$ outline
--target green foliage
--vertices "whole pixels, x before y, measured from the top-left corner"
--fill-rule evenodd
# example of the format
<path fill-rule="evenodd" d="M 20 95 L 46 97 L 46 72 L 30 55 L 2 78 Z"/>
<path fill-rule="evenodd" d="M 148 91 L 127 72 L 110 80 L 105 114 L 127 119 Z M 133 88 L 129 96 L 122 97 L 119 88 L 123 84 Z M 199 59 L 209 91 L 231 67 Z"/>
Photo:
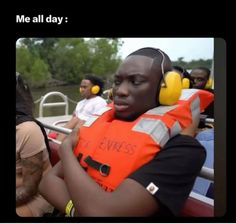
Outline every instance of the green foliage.
<path fill-rule="evenodd" d="M 53 79 L 65 82 L 69 84 L 79 84 L 84 75 L 91 73 L 101 76 L 106 82 L 108 87 L 110 87 L 112 75 L 115 71 L 122 60 L 118 55 L 119 50 L 122 45 L 121 39 L 117 38 L 91 38 L 87 39 L 83 38 L 22 38 L 19 45 L 17 45 L 16 52 L 16 71 L 20 72 L 32 87 L 44 87 Z M 187 69 L 191 69 L 197 66 L 204 66 L 211 69 L 212 65 L 212 60 L 194 60 L 186 63 L 181 56 L 178 60 L 173 62 L 173 65 L 178 65 Z"/>
<path fill-rule="evenodd" d="M 24 46 L 23 47 L 17 48 L 16 51 L 16 71 L 17 71 L 22 74 L 24 78 L 31 87 L 45 87 L 49 78 L 48 65 L 41 59 L 37 53 L 34 53 L 37 51 L 30 52 L 30 50 Z"/>
<path fill-rule="evenodd" d="M 23 38 L 17 47 L 16 52 L 16 67 L 17 71 L 23 74 L 31 86 L 36 87 L 45 86 L 50 79 L 51 78 L 63 81 L 69 84 L 78 84 L 85 74 L 92 73 L 100 76 L 105 79 L 109 79 L 111 74 L 114 73 L 121 60 L 118 56 L 119 49 L 122 44 L 120 39 L 98 38 L 91 38 L 87 40 L 83 38 Z"/>
<path fill-rule="evenodd" d="M 211 70 L 212 68 L 212 63 L 213 63 L 212 59 L 202 60 L 204 59 L 194 60 L 193 60 L 189 62 L 183 61 L 183 57 L 179 57 L 177 61 L 172 61 L 173 65 L 177 65 L 182 67 L 188 70 L 190 70 L 196 67 L 201 67 L 199 66 L 206 67 Z"/>
<path fill-rule="evenodd" d="M 117 68 L 121 60 L 117 55 L 120 44 L 118 39 L 108 39 L 102 38 L 97 40 L 93 39 L 92 38 L 89 42 L 88 40 L 90 51 L 92 52 L 91 63 L 91 72 L 99 75 L 103 77 L 105 77 L 113 73 Z"/>
<path fill-rule="evenodd" d="M 31 86 L 36 87 L 45 87 L 48 81 L 50 76 L 48 70 L 48 66 L 42 59 L 38 58 L 36 58 L 33 63 L 31 71 L 33 75 L 31 77 Z"/>

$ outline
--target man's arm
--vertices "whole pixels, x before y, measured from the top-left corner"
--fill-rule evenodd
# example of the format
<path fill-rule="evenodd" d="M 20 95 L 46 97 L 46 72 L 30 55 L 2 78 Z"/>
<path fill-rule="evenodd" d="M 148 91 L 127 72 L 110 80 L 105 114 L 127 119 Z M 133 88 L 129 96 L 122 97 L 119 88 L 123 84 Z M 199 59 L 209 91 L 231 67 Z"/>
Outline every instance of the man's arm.
<path fill-rule="evenodd" d="M 64 178 L 66 183 L 69 194 L 71 194 L 71 198 L 75 207 L 78 216 L 149 216 L 155 213 L 158 209 L 158 204 L 153 196 L 150 195 L 145 188 L 144 188 L 137 182 L 131 179 L 126 179 L 112 192 L 107 192 L 102 189 L 83 169 L 78 162 L 71 149 L 71 144 L 66 138 L 63 142 L 63 146 L 60 150 L 60 155 L 64 174 Z"/>
<path fill-rule="evenodd" d="M 166 145 L 156 156 L 153 160 L 143 166 L 132 174 L 126 179 L 112 192 L 106 192 L 88 175 L 78 162 L 72 151 L 76 142 L 75 135 L 71 134 L 63 141 L 59 151 L 66 187 L 53 196 L 48 194 L 52 193 L 46 189 L 44 194 L 50 202 L 63 212 L 68 201 L 72 199 L 76 211 L 76 215 L 81 216 L 149 216 L 156 214 L 160 210 L 160 206 L 168 207 L 171 212 L 175 214 L 179 211 L 191 190 L 195 179 L 199 172 L 203 164 L 205 157 L 205 152 L 202 146 L 192 137 L 179 135 L 170 140 Z M 53 181 L 53 176 L 47 175 L 52 178 L 45 180 L 51 183 L 45 183 L 45 187 L 48 188 L 60 187 Z M 153 195 L 147 188 L 150 183 L 154 183 L 159 190 Z M 63 190 L 68 191 L 62 202 L 58 194 L 62 197 Z M 54 183 L 54 187 L 49 185 Z"/>
<path fill-rule="evenodd" d="M 206 156 L 206 152 L 203 146 L 193 137 L 179 134 L 169 140 L 156 156 L 152 160 L 141 167 L 133 173 L 131 173 L 128 177 L 138 182 L 152 194 L 156 199 L 159 204 L 159 210 L 157 214 L 162 216 L 171 215 L 178 215 L 180 212 L 193 187 L 195 180 L 199 173 L 204 163 Z"/>
<path fill-rule="evenodd" d="M 73 144 L 68 140 L 64 141 L 60 151 L 65 181 L 72 200 L 79 216 L 150 216 L 159 212 L 160 208 L 166 207 L 172 213 L 177 215 L 188 196 L 193 186 L 195 180 L 204 162 L 206 154 L 204 148 L 192 137 L 184 135 L 178 135 L 170 140 L 155 157 L 155 158 L 134 172 L 135 177 L 129 177 L 123 180 L 121 184 L 112 192 L 106 192 L 88 175 L 80 165 L 70 149 Z M 156 187 L 157 192 L 153 194 L 149 187 L 153 182 Z"/>
<path fill-rule="evenodd" d="M 28 202 L 28 201 L 32 199 L 37 192 L 38 190 L 38 185 L 41 179 L 43 171 L 43 158 L 42 153 L 44 152 L 39 152 L 39 153 L 31 157 L 22 159 L 21 164 L 22 162 L 22 178 L 23 178 L 21 186 L 16 188 L 16 205 L 18 206 Z"/>
<path fill-rule="evenodd" d="M 60 160 L 53 168 L 49 170 L 47 174 L 43 177 L 39 185 L 39 191 L 42 196 L 47 200 L 55 207 L 63 213 L 66 204 L 70 198 L 70 196 L 66 187 L 66 185 L 63 178 L 63 175 L 62 168 Z"/>

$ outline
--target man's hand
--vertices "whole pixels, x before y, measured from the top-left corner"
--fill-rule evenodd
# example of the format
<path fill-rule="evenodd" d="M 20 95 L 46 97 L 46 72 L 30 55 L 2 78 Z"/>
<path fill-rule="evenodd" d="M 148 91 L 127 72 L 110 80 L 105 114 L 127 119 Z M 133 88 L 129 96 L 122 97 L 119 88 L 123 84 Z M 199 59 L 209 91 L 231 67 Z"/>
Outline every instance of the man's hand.
<path fill-rule="evenodd" d="M 191 125 L 181 131 L 180 134 L 184 135 L 188 135 L 194 137 L 195 137 L 197 130 L 197 128 L 199 124 L 200 118 L 200 114 L 198 114 L 198 116 L 193 119 L 193 121 Z"/>
<path fill-rule="evenodd" d="M 58 152 L 60 157 L 61 157 L 62 153 L 66 152 L 66 150 L 73 150 L 76 145 L 78 141 L 79 135 L 78 136 L 79 132 L 79 127 L 75 127 L 77 128 L 74 128 L 70 134 L 62 141 L 62 143 L 59 148 Z"/>

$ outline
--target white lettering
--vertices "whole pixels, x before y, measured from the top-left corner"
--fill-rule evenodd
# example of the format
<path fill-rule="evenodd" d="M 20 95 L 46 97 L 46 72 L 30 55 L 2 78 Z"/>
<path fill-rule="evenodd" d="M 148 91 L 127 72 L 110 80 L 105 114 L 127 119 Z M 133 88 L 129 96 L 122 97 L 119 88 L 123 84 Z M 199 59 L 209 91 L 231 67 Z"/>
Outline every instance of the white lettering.
<path fill-rule="evenodd" d="M 30 17 L 25 17 L 25 15 L 16 15 L 16 22 L 18 23 L 22 23 L 20 22 L 25 23 L 23 22 L 29 23 L 30 21 Z"/>

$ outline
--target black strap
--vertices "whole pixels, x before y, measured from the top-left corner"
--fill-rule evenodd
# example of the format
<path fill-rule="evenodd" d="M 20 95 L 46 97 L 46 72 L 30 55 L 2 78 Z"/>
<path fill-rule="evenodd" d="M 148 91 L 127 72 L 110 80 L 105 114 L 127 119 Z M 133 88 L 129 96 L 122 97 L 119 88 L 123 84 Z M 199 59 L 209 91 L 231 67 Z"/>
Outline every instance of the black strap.
<path fill-rule="evenodd" d="M 99 171 L 102 176 L 108 176 L 110 171 L 110 166 L 108 164 L 104 164 L 97 161 L 93 159 L 92 158 L 92 157 L 88 155 L 84 160 L 84 162 L 88 164 L 90 166 Z"/>

